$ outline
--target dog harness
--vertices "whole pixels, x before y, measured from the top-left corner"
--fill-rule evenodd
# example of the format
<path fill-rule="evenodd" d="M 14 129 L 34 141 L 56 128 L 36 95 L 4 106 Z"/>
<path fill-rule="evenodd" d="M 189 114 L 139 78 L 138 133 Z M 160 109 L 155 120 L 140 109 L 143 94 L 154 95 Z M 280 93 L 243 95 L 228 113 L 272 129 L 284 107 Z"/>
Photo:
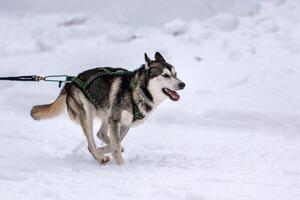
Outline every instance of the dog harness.
<path fill-rule="evenodd" d="M 72 83 L 79 88 L 93 105 L 98 106 L 99 104 L 96 99 L 94 94 L 89 91 L 89 86 L 90 88 L 91 83 L 102 76 L 107 75 L 111 75 L 122 76 L 127 75 L 131 75 L 135 72 L 125 70 L 123 69 L 119 69 L 113 70 L 113 68 L 105 67 L 100 67 L 102 68 L 98 68 L 96 74 L 91 78 L 86 81 L 82 81 L 79 77 L 73 77 L 72 81 L 70 82 Z M 133 122 L 144 119 L 146 117 L 145 116 L 140 110 L 137 104 L 132 100 L 133 118 Z"/>

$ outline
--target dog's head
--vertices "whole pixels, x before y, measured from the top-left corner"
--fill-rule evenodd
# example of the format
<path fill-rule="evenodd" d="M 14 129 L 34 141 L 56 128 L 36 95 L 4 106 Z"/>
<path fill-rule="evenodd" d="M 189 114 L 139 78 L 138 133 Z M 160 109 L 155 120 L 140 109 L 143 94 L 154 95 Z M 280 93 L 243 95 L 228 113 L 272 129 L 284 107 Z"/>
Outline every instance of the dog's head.
<path fill-rule="evenodd" d="M 186 84 L 179 79 L 178 80 L 177 74 L 174 67 L 165 61 L 165 60 L 162 55 L 158 52 L 156 52 L 155 56 L 155 60 L 151 60 L 147 55 L 145 52 L 145 67 L 148 72 L 148 79 L 149 77 L 148 87 L 149 91 L 153 94 L 154 100 L 159 102 L 163 100 L 167 97 L 174 101 L 178 101 L 180 98 L 179 94 L 176 91 L 184 89 L 185 85 Z"/>

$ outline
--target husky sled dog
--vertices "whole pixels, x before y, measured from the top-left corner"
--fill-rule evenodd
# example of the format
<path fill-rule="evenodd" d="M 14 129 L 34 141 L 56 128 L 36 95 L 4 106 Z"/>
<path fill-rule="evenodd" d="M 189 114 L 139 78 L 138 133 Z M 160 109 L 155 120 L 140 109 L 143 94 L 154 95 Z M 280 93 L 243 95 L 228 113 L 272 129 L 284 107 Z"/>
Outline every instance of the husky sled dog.
<path fill-rule="evenodd" d="M 156 52 L 155 56 L 155 60 L 150 60 L 146 53 L 145 56 L 145 64 L 133 71 L 129 71 L 121 68 L 97 68 L 85 71 L 79 74 L 72 82 L 65 85 L 57 99 L 51 104 L 34 106 L 31 111 L 31 115 L 35 120 L 39 120 L 54 117 L 61 113 L 64 109 L 66 104 L 68 113 L 71 119 L 80 124 L 87 139 L 89 151 L 96 160 L 101 163 L 107 163 L 110 159 L 106 154 L 111 152 L 117 164 L 123 164 L 124 160 L 122 156 L 123 149 L 120 143 L 130 128 L 145 121 L 164 99 L 169 98 L 174 101 L 178 101 L 180 97 L 176 91 L 184 88 L 186 84 L 177 78 L 177 74 L 173 66 L 167 63 L 160 53 Z M 97 117 L 101 119 L 102 125 L 96 136 L 107 145 L 97 148 L 94 140 L 93 131 L 93 119 Z"/>

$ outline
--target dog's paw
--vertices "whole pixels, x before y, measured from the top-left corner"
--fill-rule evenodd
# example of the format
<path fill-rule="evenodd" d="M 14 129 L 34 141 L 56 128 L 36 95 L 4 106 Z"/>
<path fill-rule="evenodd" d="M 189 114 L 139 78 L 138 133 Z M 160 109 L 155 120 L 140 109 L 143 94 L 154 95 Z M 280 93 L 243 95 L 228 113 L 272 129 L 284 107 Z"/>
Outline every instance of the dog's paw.
<path fill-rule="evenodd" d="M 101 161 L 99 161 L 101 165 L 104 165 L 110 161 L 110 157 L 106 156 L 105 157 L 105 158 L 99 160 Z"/>
<path fill-rule="evenodd" d="M 125 162 L 123 158 L 121 159 L 116 160 L 117 165 L 123 165 Z"/>
<path fill-rule="evenodd" d="M 113 156 L 117 164 L 117 165 L 121 165 L 125 163 L 124 159 L 121 154 L 113 154 Z"/>

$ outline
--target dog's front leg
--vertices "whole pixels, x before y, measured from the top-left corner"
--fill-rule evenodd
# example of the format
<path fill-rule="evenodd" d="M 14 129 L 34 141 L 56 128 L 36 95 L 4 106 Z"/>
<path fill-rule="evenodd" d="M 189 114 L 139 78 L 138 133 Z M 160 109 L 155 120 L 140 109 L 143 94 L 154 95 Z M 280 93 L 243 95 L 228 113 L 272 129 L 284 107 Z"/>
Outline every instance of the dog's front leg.
<path fill-rule="evenodd" d="M 121 124 L 120 126 L 120 121 L 111 119 L 109 122 L 109 132 L 110 146 L 112 153 L 113 156 L 117 163 L 118 164 L 120 165 L 124 163 L 124 160 L 121 153 L 122 152 L 121 145 L 121 139 L 120 130 Z"/>
<path fill-rule="evenodd" d="M 122 141 L 128 132 L 129 131 L 129 127 L 127 126 L 121 126 L 121 141 Z"/>

